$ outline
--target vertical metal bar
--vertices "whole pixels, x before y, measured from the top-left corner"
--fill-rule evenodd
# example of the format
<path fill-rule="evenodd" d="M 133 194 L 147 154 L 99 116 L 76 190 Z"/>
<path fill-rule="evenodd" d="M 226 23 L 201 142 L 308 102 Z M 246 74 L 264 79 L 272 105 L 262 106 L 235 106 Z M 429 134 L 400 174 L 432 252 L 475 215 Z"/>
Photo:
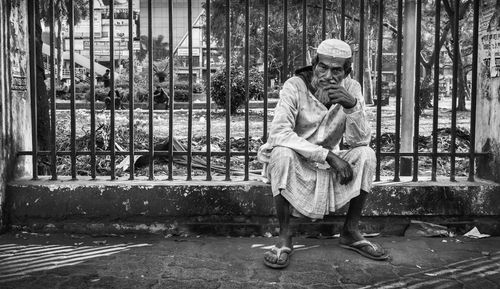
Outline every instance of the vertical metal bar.
<path fill-rule="evenodd" d="M 380 166 L 381 160 L 380 156 L 381 150 L 381 127 L 382 89 L 382 68 L 383 30 L 383 12 L 384 14 L 383 0 L 379 1 L 378 17 L 379 15 L 378 24 L 378 37 L 377 60 L 377 112 L 376 119 L 377 117 L 376 134 L 376 176 L 375 180 L 380 182 Z"/>
<path fill-rule="evenodd" d="M 322 5 L 322 40 L 325 40 L 326 38 L 326 5 L 327 0 L 323 0 Z"/>
<path fill-rule="evenodd" d="M 231 43 L 230 34 L 230 1 L 226 0 L 226 34 L 226 81 L 226 143 L 226 175 L 225 180 L 230 181 L 230 169 L 231 147 L 230 133 L 231 113 L 231 70 L 230 47 Z"/>
<path fill-rule="evenodd" d="M 70 108 L 71 114 L 71 135 L 70 139 L 71 155 L 71 173 L 73 181 L 77 178 L 76 161 L 76 116 L 75 93 L 75 70 L 74 47 L 74 1 L 70 0 L 68 9 L 69 11 L 69 19 L 70 51 L 70 74 L 71 84 L 70 88 L 71 96 L 71 104 Z"/>
<path fill-rule="evenodd" d="M 54 1 L 50 1 L 50 17 L 52 25 L 50 27 L 50 82 L 51 92 L 50 96 L 51 100 L 51 160 L 51 166 L 52 180 L 57 180 L 57 172 L 56 168 L 57 164 L 56 145 L 56 101 L 55 78 L 55 52 L 54 48 L 55 44 L 55 33 L 54 29 L 55 25 L 55 14 Z"/>
<path fill-rule="evenodd" d="M 460 1 L 454 1 L 455 5 L 454 4 L 453 25 L 453 68 L 452 91 L 452 101 L 451 138 L 450 150 L 451 152 L 450 177 L 450 181 L 455 181 L 455 171 L 456 135 L 456 120 L 457 116 L 456 107 L 456 103 L 458 91 L 458 67 L 459 45 L 459 15 Z"/>
<path fill-rule="evenodd" d="M 32 158 L 33 180 L 38 179 L 38 144 L 37 121 L 37 92 L 36 79 L 37 81 L 36 72 L 36 22 L 35 9 L 37 9 L 35 1 L 27 1 L 28 18 L 29 40 L 29 48 L 30 54 L 29 58 L 30 78 L 30 89 L 31 111 L 32 147 Z"/>
<path fill-rule="evenodd" d="M 472 73 L 471 112 L 470 135 L 469 160 L 469 174 L 468 181 L 474 181 L 475 165 L 475 140 L 476 136 L 475 132 L 476 120 L 476 111 L 477 89 L 478 58 L 478 44 L 479 40 L 478 36 L 479 24 L 479 1 L 474 1 L 473 12 L 473 42 L 472 69 Z"/>
<path fill-rule="evenodd" d="M 359 14 L 360 22 L 360 28 L 359 33 L 360 37 L 359 42 L 359 59 L 358 76 L 358 80 L 361 86 L 362 89 L 363 87 L 363 74 L 364 68 L 363 70 L 364 48 L 364 6 L 365 8 L 364 0 L 360 0 L 360 16 Z"/>
<path fill-rule="evenodd" d="M 212 181 L 211 170 L 211 95 L 210 91 L 211 87 L 211 37 L 210 28 L 211 30 L 210 0 L 206 0 L 206 41 L 207 57 L 206 61 L 207 65 L 207 77 L 205 82 L 206 84 L 206 132 L 207 139 L 206 142 L 206 174 L 207 172 L 206 181 Z"/>
<path fill-rule="evenodd" d="M 341 40 L 344 40 L 345 38 L 345 0 L 342 0 L 341 3 Z"/>
<path fill-rule="evenodd" d="M 434 50 L 436 54 L 434 64 L 434 89 L 433 112 L 433 124 L 432 137 L 433 141 L 432 148 L 432 159 L 431 180 L 436 182 L 437 160 L 437 151 L 438 143 L 437 139 L 438 119 L 438 113 L 439 85 L 439 67 L 440 55 L 439 51 L 440 47 L 440 24 L 441 4 L 441 0 L 436 0 L 435 3 L 436 7 L 435 8 L 436 17 L 435 15 L 435 27 Z"/>
<path fill-rule="evenodd" d="M 114 0 L 113 0 L 109 2 L 110 4 L 110 33 L 109 31 L 110 39 L 110 75 L 110 92 L 111 100 L 110 123 L 110 142 L 111 158 L 110 162 L 111 168 L 111 180 L 114 180 L 116 178 L 115 171 L 115 160 L 116 156 L 115 145 L 115 87 L 115 69 L 114 46 Z"/>
<path fill-rule="evenodd" d="M 133 0 L 128 0 L 128 30 L 129 36 L 128 40 L 129 62 L 129 120 L 129 157 L 130 161 L 129 166 L 129 180 L 133 180 L 135 172 L 134 159 L 134 152 L 135 148 L 134 143 L 134 87 L 134 77 L 133 38 Z"/>
<path fill-rule="evenodd" d="M 244 181 L 248 181 L 249 177 L 249 68 L 250 70 L 249 63 L 249 59 L 250 55 L 249 50 L 250 41 L 249 43 L 250 25 L 249 26 L 250 18 L 250 13 L 249 0 L 246 0 L 245 3 L 245 160 L 244 177 Z"/>
<path fill-rule="evenodd" d="M 395 170 L 394 181 L 400 181 L 400 138 L 401 108 L 401 100 L 402 70 L 402 36 L 403 14 L 403 0 L 398 0 L 398 5 L 397 28 L 397 47 L 396 80 L 396 108 L 395 131 Z"/>
<path fill-rule="evenodd" d="M 174 129 L 173 131 L 174 97 L 174 65 L 173 56 L 174 58 L 173 49 L 174 49 L 173 42 L 173 0 L 169 0 L 168 4 L 169 6 L 168 18 L 169 26 L 169 94 L 170 98 L 169 103 L 169 152 L 168 177 L 169 180 L 173 180 L 173 137 Z"/>
<path fill-rule="evenodd" d="M 154 112 L 153 110 L 154 106 L 153 99 L 153 44 L 152 21 L 153 16 L 152 13 L 152 0 L 148 0 L 148 63 L 148 79 L 149 91 L 148 96 L 149 111 L 148 115 L 149 137 L 148 145 L 149 149 L 149 180 L 154 180 L 154 149 L 153 126 L 153 116 Z"/>
<path fill-rule="evenodd" d="M 193 108 L 193 104 L 192 100 L 193 96 L 193 83 L 192 85 L 193 80 L 192 75 L 193 71 L 192 54 L 193 45 L 192 42 L 192 4 L 191 0 L 188 0 L 188 50 L 189 48 L 188 57 L 188 73 L 189 97 L 188 104 L 189 102 L 188 115 L 188 136 L 187 159 L 187 179 L 188 181 L 192 179 L 192 128 Z"/>
<path fill-rule="evenodd" d="M 303 66 L 307 66 L 307 3 L 306 1 L 302 1 L 303 6 L 302 7 L 302 48 L 303 56 L 302 54 L 303 60 Z"/>
<path fill-rule="evenodd" d="M 268 75 L 268 50 L 269 18 L 269 0 L 265 0 L 264 3 L 265 7 L 264 8 L 264 58 L 263 62 L 264 66 L 264 102 L 263 104 L 264 108 L 263 131 L 263 135 L 262 139 L 264 143 L 267 141 L 268 119 L 268 80 L 269 82 Z"/>
<path fill-rule="evenodd" d="M 422 18 L 421 7 L 421 1 L 417 1 L 416 20 L 416 48 L 415 61 L 416 65 L 415 72 L 415 91 L 414 120 L 414 128 L 413 151 L 413 181 L 418 181 L 418 149 L 419 127 L 419 116 L 420 104 L 419 100 L 420 88 L 420 58 L 421 36 L 421 22 Z"/>
<path fill-rule="evenodd" d="M 288 40 L 287 26 L 288 18 L 288 0 L 283 0 L 283 14 L 284 19 L 283 32 L 283 72 L 281 81 L 283 84 L 286 80 L 288 75 L 288 44 L 287 46 Z"/>
<path fill-rule="evenodd" d="M 96 137 L 95 130 L 96 132 L 95 93 L 95 70 L 94 35 L 94 1 L 89 1 L 90 17 L 89 15 L 90 25 L 89 37 L 90 41 L 90 104 L 90 121 L 91 131 L 90 135 L 91 139 L 91 149 L 90 147 L 91 155 L 90 160 L 91 174 L 91 178 L 94 179 L 96 178 Z"/>

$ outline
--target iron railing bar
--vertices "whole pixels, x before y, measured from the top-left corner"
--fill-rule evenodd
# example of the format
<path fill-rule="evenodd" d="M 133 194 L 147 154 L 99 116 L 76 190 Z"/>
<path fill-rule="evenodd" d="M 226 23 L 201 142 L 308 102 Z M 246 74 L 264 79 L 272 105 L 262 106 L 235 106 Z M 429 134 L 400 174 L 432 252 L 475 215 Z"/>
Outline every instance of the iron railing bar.
<path fill-rule="evenodd" d="M 477 90 L 478 59 L 479 25 L 479 1 L 474 1 L 473 12 L 474 10 L 473 19 L 473 44 L 472 67 L 471 106 L 471 118 L 470 129 L 469 166 L 469 181 L 474 181 L 475 165 L 475 153 L 474 155 L 475 148 L 476 130 L 475 132 L 476 122 L 476 112 Z"/>
<path fill-rule="evenodd" d="M 225 158 L 226 169 L 225 180 L 230 181 L 230 159 L 231 147 L 230 133 L 231 113 L 231 62 L 230 47 L 231 43 L 230 34 L 230 1 L 226 0 L 226 20 L 225 18 L 226 26 L 226 74 L 226 160 Z"/>
<path fill-rule="evenodd" d="M 30 56 L 29 54 L 30 72 L 29 76 L 30 84 L 31 117 L 32 143 L 32 150 L 29 155 L 32 155 L 32 165 L 33 175 L 32 179 L 37 181 L 38 177 L 38 158 L 39 154 L 38 147 L 37 116 L 37 93 L 36 80 L 37 76 L 36 67 L 36 39 L 35 35 L 36 31 L 36 17 L 35 12 L 37 8 L 35 1 L 27 1 L 28 23 L 29 27 L 28 28 L 30 37 L 29 38 L 29 48 Z"/>
<path fill-rule="evenodd" d="M 111 99 L 110 122 L 110 146 L 111 154 L 110 158 L 111 172 L 111 180 L 116 180 L 116 174 L 115 169 L 116 165 L 116 161 L 115 134 L 115 110 L 116 106 L 115 99 L 115 75 L 114 40 L 114 1 L 110 1 L 110 22 L 110 59 L 110 92 L 109 94 Z"/>
<path fill-rule="evenodd" d="M 149 171 L 148 175 L 150 181 L 154 179 L 154 148 L 153 127 L 153 123 L 154 119 L 153 116 L 154 112 L 153 93 L 153 36 L 152 17 L 153 19 L 152 10 L 152 0 L 148 0 L 148 57 L 148 78 L 149 94 L 148 101 L 149 107 L 148 112 L 148 125 L 149 129 L 148 142 L 148 148 L 150 152 L 149 163 Z"/>
<path fill-rule="evenodd" d="M 341 3 L 341 40 L 345 40 L 345 0 L 342 0 Z"/>
<path fill-rule="evenodd" d="M 302 49 L 302 58 L 303 66 L 307 66 L 307 25 L 307 3 L 306 1 L 302 1 Z"/>
<path fill-rule="evenodd" d="M 382 152 L 379 154 L 383 157 L 392 157 L 396 156 L 396 152 Z M 57 156 L 67 156 L 71 155 L 71 151 L 56 151 Z M 91 151 L 76 151 L 77 156 L 82 156 L 91 155 Z M 19 156 L 33 155 L 33 151 L 21 151 L 16 154 Z M 112 153 L 109 151 L 97 151 L 95 155 L 104 156 L 108 156 Z M 236 151 L 231 151 L 231 156 L 244 156 L 246 152 Z M 418 157 L 430 157 L 434 154 L 431 152 L 420 152 Z M 155 151 L 155 155 L 161 155 L 170 156 L 170 151 L 159 151 Z M 451 156 L 451 153 L 443 152 L 439 152 L 435 154 L 439 157 L 447 157 Z M 487 156 L 490 154 L 487 152 L 475 152 L 474 157 Z M 38 151 L 38 155 L 41 156 L 50 155 L 52 151 L 49 150 L 45 151 Z M 192 153 L 193 155 L 202 156 L 206 155 L 206 151 L 193 151 Z M 458 157 L 469 157 L 471 153 L 467 152 L 462 153 L 454 153 Z M 224 156 L 228 153 L 224 151 L 218 152 L 212 152 L 212 155 L 217 156 Z M 149 155 L 149 151 L 134 151 L 134 154 L 139 155 Z M 174 151 L 172 155 L 187 155 L 187 151 Z M 115 154 L 125 156 L 131 153 L 128 151 L 119 151 Z M 407 153 L 400 153 L 400 156 L 413 156 L 412 152 Z M 254 156 L 258 153 L 250 151 L 249 154 L 250 156 Z"/>
<path fill-rule="evenodd" d="M 420 89 L 420 58 L 421 36 L 421 26 L 422 14 L 421 1 L 417 1 L 416 14 L 416 37 L 415 72 L 415 88 L 414 121 L 414 128 L 413 151 L 413 181 L 418 181 L 418 149 L 419 127 L 419 119 L 420 103 L 419 99 Z"/>
<path fill-rule="evenodd" d="M 322 40 L 325 40 L 326 38 L 326 2 L 328 1 L 324 0 L 322 2 Z"/>
<path fill-rule="evenodd" d="M 192 54 L 193 45 L 192 42 L 193 38 L 192 33 L 192 0 L 187 0 L 188 8 L 188 51 L 188 88 L 189 92 L 188 109 L 188 132 L 187 149 L 188 153 L 187 158 L 187 181 L 192 180 L 192 136 L 193 124 L 192 120 L 193 116 L 193 79 L 192 75 L 193 71 Z"/>
<path fill-rule="evenodd" d="M 397 49 L 396 72 L 396 108 L 395 131 L 395 170 L 394 181 L 400 181 L 400 140 L 401 104 L 401 96 L 402 82 L 402 36 L 403 14 L 403 0 L 398 0 L 398 5 L 397 28 L 398 32 L 397 39 Z"/>
<path fill-rule="evenodd" d="M 211 86 L 211 40 L 211 35 L 210 31 L 211 27 L 210 23 L 211 19 L 210 14 L 210 0 L 206 0 L 206 38 L 207 60 L 206 58 L 207 68 L 206 89 L 206 137 L 207 135 L 206 144 L 206 175 L 207 173 L 206 180 L 208 181 L 212 181 L 211 170 L 211 90 L 210 92 Z"/>
<path fill-rule="evenodd" d="M 245 150 L 246 156 L 245 154 L 244 171 L 244 179 L 246 182 L 249 178 L 249 154 L 248 156 L 249 148 L 249 68 L 250 70 L 249 63 L 249 59 L 250 55 L 249 50 L 250 41 L 249 43 L 250 25 L 249 26 L 250 18 L 250 13 L 249 0 L 246 0 L 245 3 Z"/>
<path fill-rule="evenodd" d="M 378 11 L 379 16 L 378 21 L 378 36 L 377 59 L 377 108 L 376 117 L 377 121 L 376 126 L 376 172 L 375 181 L 380 181 L 381 167 L 380 169 L 381 160 L 380 156 L 381 150 L 381 125 L 382 103 L 382 66 L 383 32 L 383 12 L 384 14 L 383 0 L 380 0 L 378 4 L 379 4 Z"/>
<path fill-rule="evenodd" d="M 52 176 L 51 180 L 57 180 L 57 168 L 56 145 L 57 141 L 56 132 L 56 98 L 55 75 L 55 33 L 54 29 L 55 25 L 55 14 L 54 1 L 50 1 L 50 17 L 51 21 L 50 32 L 50 82 L 51 92 L 50 96 L 51 102 L 51 140 L 50 145 L 52 153 L 51 156 L 51 172 Z"/>
<path fill-rule="evenodd" d="M 457 117 L 456 106 L 456 102 L 458 95 L 458 67 L 459 45 L 459 11 L 460 1 L 455 1 L 454 9 L 453 26 L 453 67 L 452 90 L 452 96 L 451 135 L 451 139 L 450 150 L 451 154 L 450 173 L 450 181 L 455 181 L 455 162 L 456 142 L 456 123 Z"/>
<path fill-rule="evenodd" d="M 169 18 L 169 80 L 169 94 L 170 98 L 169 103 L 169 142 L 168 146 L 170 151 L 169 158 L 170 160 L 173 159 L 173 134 L 174 130 L 173 127 L 174 105 L 174 73 L 173 48 L 174 50 L 173 41 L 173 0 L 169 0 L 168 4 L 169 6 L 168 12 Z M 173 162 L 169 161 L 168 164 L 168 180 L 173 180 Z"/>
<path fill-rule="evenodd" d="M 94 43 L 95 45 L 94 36 L 94 1 L 89 1 L 90 16 L 89 17 L 90 31 L 89 29 L 90 51 L 90 114 L 90 124 L 91 130 L 90 135 L 91 151 L 90 162 L 91 178 L 94 179 L 96 178 L 96 128 L 95 91 L 95 62 Z"/>
<path fill-rule="evenodd" d="M 265 0 L 264 3 L 265 4 L 264 11 L 264 58 L 263 62 L 264 64 L 264 100 L 263 104 L 264 108 L 263 115 L 264 113 L 263 120 L 263 138 L 262 136 L 263 143 L 267 142 L 268 118 L 268 60 L 268 47 L 269 21 L 268 16 L 269 18 L 269 0 Z"/>
<path fill-rule="evenodd" d="M 283 29 L 283 73 L 281 77 L 281 83 L 283 83 L 287 80 L 288 72 L 288 30 L 287 32 L 288 24 L 288 0 L 283 0 L 283 20 L 284 18 L 283 24 L 284 22 Z"/>
<path fill-rule="evenodd" d="M 437 153 L 438 145 L 437 136 L 438 124 L 439 86 L 439 69 L 440 53 L 436 53 L 435 57 L 434 66 L 434 89 L 433 112 L 433 121 L 432 140 L 433 138 L 432 149 L 433 155 L 432 159 L 431 180 L 436 181 L 437 165 L 437 156 L 434 154 Z M 436 3 L 435 12 L 436 13 L 435 20 L 434 51 L 439 51 L 440 47 L 440 24 L 441 4 L 441 0 L 436 0 L 435 3 Z"/>
<path fill-rule="evenodd" d="M 360 19 L 359 26 L 360 24 L 359 31 L 360 38 L 359 41 L 359 55 L 358 80 L 362 90 L 363 88 L 363 81 L 364 75 L 363 77 L 364 68 L 363 70 L 364 60 L 364 20 L 365 22 L 364 15 L 364 9 L 365 7 L 364 0 L 360 0 Z"/>
<path fill-rule="evenodd" d="M 74 1 L 70 0 L 68 9 L 69 11 L 69 21 L 70 51 L 70 79 L 71 83 L 70 90 L 70 105 L 71 109 L 70 111 L 71 119 L 71 123 L 70 127 L 71 131 L 70 142 L 71 152 L 72 150 L 71 159 L 71 175 L 73 180 L 76 180 L 77 176 L 76 161 L 76 112 L 75 87 L 75 70 L 74 47 Z"/>
<path fill-rule="evenodd" d="M 129 100 L 128 98 L 129 106 L 129 152 L 130 150 L 129 159 L 129 180 L 134 180 L 135 171 L 134 160 L 134 76 L 133 39 L 133 0 L 128 0 L 128 30 L 129 36 L 128 40 L 129 60 Z"/>

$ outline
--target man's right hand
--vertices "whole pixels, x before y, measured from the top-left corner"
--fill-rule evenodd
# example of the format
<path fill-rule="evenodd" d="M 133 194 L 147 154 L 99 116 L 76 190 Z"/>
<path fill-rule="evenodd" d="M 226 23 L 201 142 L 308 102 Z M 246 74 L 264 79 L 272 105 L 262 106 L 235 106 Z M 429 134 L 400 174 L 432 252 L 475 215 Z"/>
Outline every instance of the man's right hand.
<path fill-rule="evenodd" d="M 331 152 L 328 152 L 328 154 L 326 160 L 327 162 L 330 166 L 335 171 L 337 178 L 340 182 L 341 185 L 345 185 L 352 181 L 353 176 L 353 172 L 351 167 L 350 164 L 338 156 Z"/>

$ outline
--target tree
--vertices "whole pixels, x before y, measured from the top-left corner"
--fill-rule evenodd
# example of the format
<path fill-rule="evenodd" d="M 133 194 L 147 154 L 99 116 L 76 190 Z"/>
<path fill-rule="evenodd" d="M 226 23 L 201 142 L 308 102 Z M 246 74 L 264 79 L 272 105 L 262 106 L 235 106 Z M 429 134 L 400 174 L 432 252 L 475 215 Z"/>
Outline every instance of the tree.
<path fill-rule="evenodd" d="M 153 37 L 153 46 L 152 50 L 153 60 L 156 61 L 164 59 L 169 56 L 169 43 L 164 41 L 165 36 L 161 35 L 156 36 L 158 37 Z M 140 50 L 136 54 L 138 61 L 143 61 L 148 58 L 149 52 L 149 38 L 145 35 L 140 35 Z"/>
<path fill-rule="evenodd" d="M 50 142 L 49 138 L 51 129 L 50 125 L 49 104 L 49 100 L 46 93 L 45 78 L 45 70 L 43 62 L 42 49 L 43 44 L 42 39 L 42 22 L 49 26 L 55 25 L 51 16 L 50 1 L 42 1 L 36 0 L 36 7 L 39 7 L 35 12 L 36 29 L 35 34 L 37 55 L 36 53 L 37 87 L 37 127 L 39 150 L 47 150 Z M 59 48 L 58 67 L 62 67 L 62 39 L 61 35 L 62 19 L 68 20 L 68 0 L 54 0 L 54 7 L 55 17 L 58 23 L 58 37 L 57 41 Z M 74 23 L 76 24 L 84 18 L 88 16 L 88 0 L 75 0 L 74 5 Z M 62 69 L 58 68 L 59 74 L 62 73 Z"/>

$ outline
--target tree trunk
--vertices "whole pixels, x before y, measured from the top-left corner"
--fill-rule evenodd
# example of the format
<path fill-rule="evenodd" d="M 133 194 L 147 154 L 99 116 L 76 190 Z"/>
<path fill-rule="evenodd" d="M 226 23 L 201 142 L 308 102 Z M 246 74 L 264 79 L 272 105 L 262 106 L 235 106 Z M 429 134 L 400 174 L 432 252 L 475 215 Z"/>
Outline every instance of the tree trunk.
<path fill-rule="evenodd" d="M 460 51 L 459 50 L 458 59 L 458 75 L 459 79 L 458 80 L 458 92 L 457 90 L 458 95 L 457 110 L 460 111 L 466 111 L 466 102 L 465 100 L 467 95 L 466 86 L 466 78 L 463 67 L 463 64 Z"/>
<path fill-rule="evenodd" d="M 363 66 L 364 70 L 363 75 L 363 91 L 366 104 L 373 104 L 373 91 L 372 68 L 371 64 L 372 62 L 372 58 L 370 48 L 370 30 L 368 25 L 369 21 L 365 21 L 364 34 L 361 38 L 364 42 L 365 51 L 364 49 Z M 365 19 L 371 19 L 371 5 L 366 5 L 366 15 Z"/>
<path fill-rule="evenodd" d="M 56 42 L 58 43 L 57 62 L 57 83 L 60 84 L 63 74 L 63 66 L 64 62 L 62 54 L 63 54 L 63 49 L 62 28 L 62 22 L 60 18 L 57 21 L 57 38 Z"/>
<path fill-rule="evenodd" d="M 37 124 L 38 144 L 40 150 L 48 150 L 49 145 L 50 127 L 49 102 L 46 93 L 45 76 L 45 72 L 42 53 L 42 27 L 39 10 L 35 11 L 36 19 L 36 30 L 35 34 L 36 40 L 36 67 L 37 107 Z"/>

